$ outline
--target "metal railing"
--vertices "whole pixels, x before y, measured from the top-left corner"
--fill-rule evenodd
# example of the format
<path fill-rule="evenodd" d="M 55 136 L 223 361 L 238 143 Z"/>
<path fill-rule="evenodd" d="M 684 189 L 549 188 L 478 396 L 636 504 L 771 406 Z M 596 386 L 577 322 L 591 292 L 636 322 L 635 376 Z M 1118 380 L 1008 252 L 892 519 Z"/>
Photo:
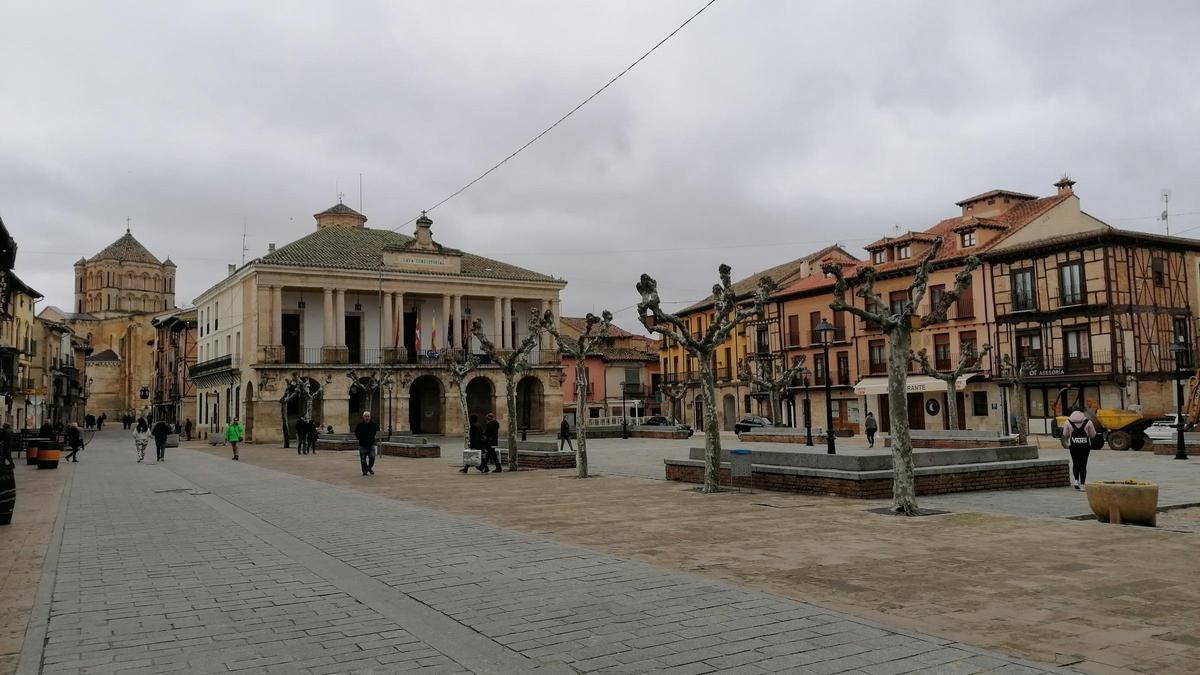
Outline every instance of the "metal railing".
<path fill-rule="evenodd" d="M 228 354 L 198 362 L 191 366 L 189 373 L 190 377 L 194 378 L 220 371 L 236 368 L 240 365 L 240 360 L 237 356 Z"/>

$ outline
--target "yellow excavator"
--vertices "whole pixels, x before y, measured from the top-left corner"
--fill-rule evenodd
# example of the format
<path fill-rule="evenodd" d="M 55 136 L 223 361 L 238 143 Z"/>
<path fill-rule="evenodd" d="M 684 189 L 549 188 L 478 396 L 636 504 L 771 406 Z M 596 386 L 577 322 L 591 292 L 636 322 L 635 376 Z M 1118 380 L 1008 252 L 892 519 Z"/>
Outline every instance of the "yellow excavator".
<path fill-rule="evenodd" d="M 1082 410 L 1111 449 L 1116 451 L 1141 450 L 1148 441 L 1145 432 L 1155 421 L 1161 418 L 1161 414 L 1122 409 L 1088 409 L 1084 403 L 1082 386 L 1069 410 Z M 1200 371 L 1190 379 L 1192 396 L 1188 398 L 1189 403 L 1195 400 L 1196 414 L 1200 416 L 1200 401 L 1196 396 L 1196 389 L 1200 384 Z M 1061 439 L 1065 448 L 1067 439 L 1062 435 L 1062 429 L 1068 417 L 1069 414 L 1056 416 L 1053 436 Z M 1059 390 L 1055 400 L 1059 401 L 1066 400 L 1063 394 L 1070 391 L 1073 387 L 1066 387 Z"/>

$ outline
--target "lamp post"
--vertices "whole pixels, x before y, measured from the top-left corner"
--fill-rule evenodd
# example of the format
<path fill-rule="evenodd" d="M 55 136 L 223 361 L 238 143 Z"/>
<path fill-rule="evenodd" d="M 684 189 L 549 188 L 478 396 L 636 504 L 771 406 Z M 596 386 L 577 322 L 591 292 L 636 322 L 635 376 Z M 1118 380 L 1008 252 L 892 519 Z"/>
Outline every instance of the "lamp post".
<path fill-rule="evenodd" d="M 1181 335 L 1178 341 L 1169 346 L 1169 350 L 1174 357 L 1175 369 L 1177 408 L 1177 430 L 1176 453 L 1173 459 L 1180 460 L 1185 460 L 1189 459 L 1185 448 L 1184 439 L 1183 394 L 1183 381 L 1184 369 L 1188 367 L 1189 348 Z"/>
<path fill-rule="evenodd" d="M 833 430 L 833 419 L 831 393 L 831 381 L 829 365 L 829 347 L 836 328 L 823 317 L 814 330 L 818 335 L 823 351 L 823 371 L 825 390 L 827 419 L 825 432 L 827 443 L 827 454 L 836 454 L 835 437 Z"/>
<path fill-rule="evenodd" d="M 622 439 L 627 439 L 629 438 L 626 397 L 628 385 L 628 382 L 623 382 L 621 387 L 622 395 Z"/>
<path fill-rule="evenodd" d="M 811 419 L 810 388 L 809 376 L 811 372 L 807 367 L 801 370 L 803 379 L 803 383 L 805 394 L 804 403 L 804 422 L 806 430 L 806 446 L 813 447 Z"/>

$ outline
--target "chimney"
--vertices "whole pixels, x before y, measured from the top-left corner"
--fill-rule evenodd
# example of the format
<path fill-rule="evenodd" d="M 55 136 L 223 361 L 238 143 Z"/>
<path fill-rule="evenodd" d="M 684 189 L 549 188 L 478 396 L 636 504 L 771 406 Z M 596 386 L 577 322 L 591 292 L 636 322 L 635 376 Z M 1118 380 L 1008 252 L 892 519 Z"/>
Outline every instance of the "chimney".
<path fill-rule="evenodd" d="M 227 276 L 231 276 L 235 273 L 236 269 L 236 265 L 231 263 L 227 265 Z"/>
<path fill-rule="evenodd" d="M 1073 194 L 1073 185 L 1076 183 L 1068 175 L 1064 173 L 1060 180 L 1054 184 L 1057 189 L 1057 194 L 1060 196 L 1068 194 Z"/>
<path fill-rule="evenodd" d="M 799 274 L 800 278 L 806 278 L 810 275 L 811 271 L 811 265 L 809 260 L 803 260 L 799 267 Z"/>
<path fill-rule="evenodd" d="M 268 252 L 274 252 L 276 248 L 275 243 L 269 243 L 268 246 Z"/>

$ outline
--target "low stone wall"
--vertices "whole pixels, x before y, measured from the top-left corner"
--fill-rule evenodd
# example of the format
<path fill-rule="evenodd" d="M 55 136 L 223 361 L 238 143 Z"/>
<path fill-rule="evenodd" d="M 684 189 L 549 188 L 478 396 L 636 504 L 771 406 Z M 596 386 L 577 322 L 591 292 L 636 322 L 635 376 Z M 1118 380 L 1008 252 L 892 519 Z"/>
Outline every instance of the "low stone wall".
<path fill-rule="evenodd" d="M 329 451 L 358 451 L 358 441 L 352 438 L 348 439 L 345 438 L 320 436 L 317 441 L 316 447 L 318 451 L 322 450 Z M 293 448 L 295 444 L 294 438 L 292 442 Z"/>
<path fill-rule="evenodd" d="M 518 449 L 518 466 L 522 468 L 537 469 L 559 469 L 576 467 L 576 458 L 574 452 L 524 450 Z M 504 458 L 502 454 L 502 463 Z"/>
<path fill-rule="evenodd" d="M 1013 435 L 1001 435 L 995 432 L 978 432 L 956 431 L 926 432 L 916 431 L 910 434 L 914 448 L 944 449 L 962 449 L 986 447 L 1004 447 L 1017 445 L 1017 437 Z M 883 443 L 884 447 L 891 447 L 893 439 L 889 436 L 884 436 Z"/>
<path fill-rule="evenodd" d="M 745 433 L 737 435 L 739 440 L 745 442 L 783 443 L 806 444 L 808 439 L 806 432 L 802 429 L 798 430 L 790 429 L 788 433 Z M 814 444 L 824 444 L 827 442 L 823 433 L 814 433 L 812 437 Z"/>
<path fill-rule="evenodd" d="M 522 441 L 518 440 L 516 444 L 518 452 L 525 451 L 557 452 L 559 450 L 558 441 Z M 507 448 L 505 439 L 501 438 L 501 443 L 498 447 L 498 452 L 505 453 Z"/>
<path fill-rule="evenodd" d="M 676 440 L 686 439 L 690 437 L 688 430 L 666 427 L 639 427 L 632 427 L 630 431 L 630 437 L 635 438 L 665 439 Z"/>
<path fill-rule="evenodd" d="M 1009 466 L 990 468 L 983 464 L 971 470 L 940 472 L 934 469 L 917 471 L 915 478 L 916 494 L 923 495 L 985 490 L 1005 490 L 1069 486 L 1069 470 L 1066 460 L 1043 460 L 1032 464 L 1016 463 Z M 892 497 L 893 479 L 890 475 L 862 479 L 832 476 L 808 475 L 797 472 L 760 471 L 756 466 L 749 478 L 731 479 L 728 465 L 723 465 L 720 471 L 720 484 L 746 488 L 816 495 L 838 496 L 859 499 L 886 499 Z M 704 467 L 702 463 L 669 462 L 666 467 L 666 479 L 674 481 L 703 484 Z"/>
<path fill-rule="evenodd" d="M 1160 441 L 1156 440 L 1151 448 L 1155 455 L 1175 455 L 1177 451 L 1176 441 Z M 1188 456 L 1200 455 L 1200 444 L 1192 444 L 1185 439 L 1185 451 Z"/>
<path fill-rule="evenodd" d="M 440 446 L 427 443 L 415 443 L 385 442 L 379 444 L 379 452 L 381 455 L 410 458 L 441 458 Z"/>

